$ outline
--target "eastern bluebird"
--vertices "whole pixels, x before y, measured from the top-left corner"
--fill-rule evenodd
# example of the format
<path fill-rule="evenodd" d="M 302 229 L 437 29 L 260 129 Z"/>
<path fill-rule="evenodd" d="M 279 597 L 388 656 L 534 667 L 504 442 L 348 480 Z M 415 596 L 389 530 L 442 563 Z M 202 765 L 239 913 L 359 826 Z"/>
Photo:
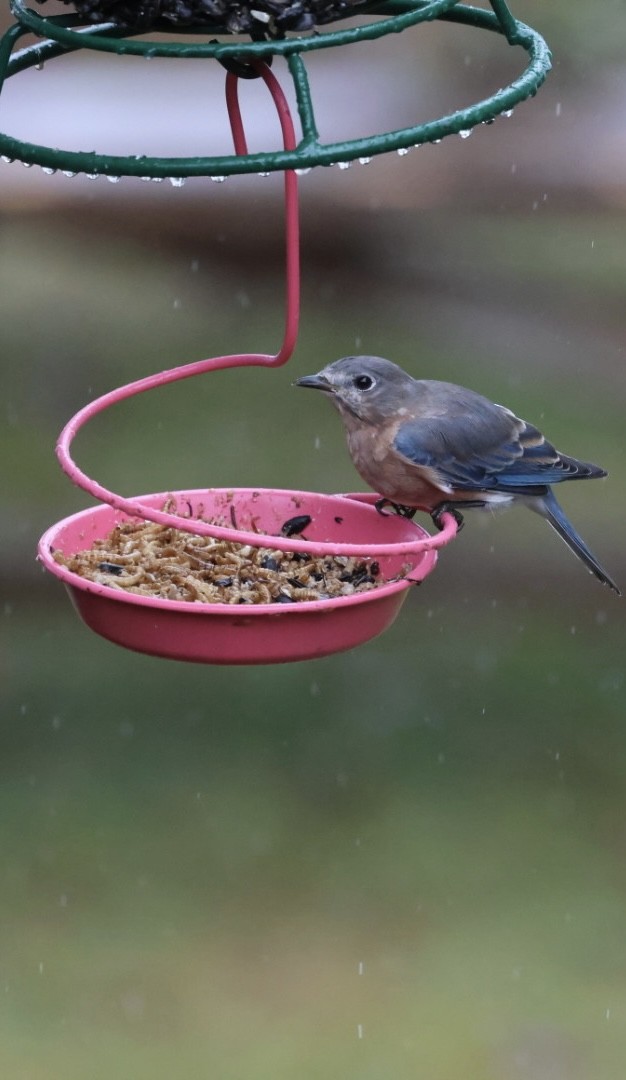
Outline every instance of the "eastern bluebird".
<path fill-rule="evenodd" d="M 327 393 L 340 413 L 346 429 L 349 452 L 360 475 L 382 497 L 376 505 L 380 511 L 386 504 L 411 517 L 418 507 L 429 511 L 437 525 L 443 511 L 452 512 L 460 525 L 463 519 L 457 508 L 505 506 L 520 501 L 546 519 L 574 553 L 598 579 L 619 594 L 619 588 L 599 563 L 565 516 L 550 486 L 565 480 L 605 477 L 605 469 L 559 453 L 535 427 L 475 392 L 450 383 L 430 380 L 417 380 L 386 359 L 368 356 L 345 357 L 324 367 L 318 374 L 300 378 L 295 385 L 317 389 Z"/>

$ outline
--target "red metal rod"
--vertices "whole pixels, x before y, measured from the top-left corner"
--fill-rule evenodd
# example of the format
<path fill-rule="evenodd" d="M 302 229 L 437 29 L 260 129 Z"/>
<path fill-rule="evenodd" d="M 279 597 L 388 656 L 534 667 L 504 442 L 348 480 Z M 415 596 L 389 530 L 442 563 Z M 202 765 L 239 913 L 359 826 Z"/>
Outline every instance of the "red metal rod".
<path fill-rule="evenodd" d="M 255 546 L 269 546 L 286 551 L 306 550 L 312 554 L 345 554 L 378 555 L 415 552 L 443 546 L 457 529 L 452 518 L 437 536 L 399 543 L 381 544 L 304 542 L 300 539 L 272 536 L 225 528 L 195 519 L 186 518 L 147 506 L 138 499 L 126 498 L 111 491 L 86 475 L 75 463 L 70 452 L 73 439 L 86 422 L 109 407 L 145 391 L 210 371 L 242 366 L 277 367 L 287 362 L 294 350 L 298 334 L 300 298 L 298 184 L 295 172 L 287 170 L 284 175 L 286 288 L 286 305 L 285 326 L 282 345 L 276 354 L 255 353 L 226 355 L 193 362 L 148 376 L 115 389 L 91 402 L 76 413 L 61 432 L 56 449 L 60 465 L 73 482 L 94 497 L 126 514 L 200 535 L 207 535 Z M 264 62 L 253 61 L 270 93 L 280 121 L 284 149 L 289 150 L 296 148 L 296 136 L 288 104 L 278 81 Z M 228 72 L 226 79 L 226 101 L 236 154 L 246 154 L 247 144 L 238 99 L 238 77 Z"/>

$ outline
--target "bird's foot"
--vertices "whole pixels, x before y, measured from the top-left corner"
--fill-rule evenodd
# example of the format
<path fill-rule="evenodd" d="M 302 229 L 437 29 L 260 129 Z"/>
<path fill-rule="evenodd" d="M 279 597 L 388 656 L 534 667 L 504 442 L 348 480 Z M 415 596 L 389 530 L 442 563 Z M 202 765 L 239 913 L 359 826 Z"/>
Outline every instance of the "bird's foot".
<path fill-rule="evenodd" d="M 386 498 L 379 498 L 374 505 L 377 512 L 383 516 L 391 516 L 386 513 L 386 507 L 391 507 L 393 513 L 408 519 L 412 519 L 417 511 L 418 508 L 396 503 Z"/>
<path fill-rule="evenodd" d="M 464 526 L 464 520 L 463 516 L 453 503 L 446 502 L 442 502 L 435 507 L 431 512 L 431 518 L 436 528 L 440 531 L 444 528 L 442 517 L 446 513 L 451 515 L 454 519 L 457 525 L 457 534 L 461 531 Z"/>
<path fill-rule="evenodd" d="M 466 509 L 478 510 L 482 507 L 486 507 L 487 503 L 478 499 L 467 499 L 464 501 L 460 499 L 451 499 L 447 502 L 439 502 L 431 512 L 433 523 L 440 531 L 445 527 L 441 521 L 441 515 L 446 514 L 451 514 L 457 524 L 457 532 L 460 532 L 464 525 L 463 514 L 459 512 L 459 507 L 463 507 Z"/>

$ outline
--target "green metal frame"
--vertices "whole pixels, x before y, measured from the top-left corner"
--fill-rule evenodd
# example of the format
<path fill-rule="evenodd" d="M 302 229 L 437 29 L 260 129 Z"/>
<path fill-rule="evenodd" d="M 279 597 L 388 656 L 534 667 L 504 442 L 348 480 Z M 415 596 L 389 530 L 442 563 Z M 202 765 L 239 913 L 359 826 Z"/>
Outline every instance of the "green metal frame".
<path fill-rule="evenodd" d="M 316 34 L 249 42 L 209 40 L 163 41 L 147 37 L 137 39 L 113 23 L 84 27 L 76 14 L 44 18 L 24 5 L 23 0 L 11 0 L 11 9 L 17 21 L 0 39 L 0 95 L 7 77 L 80 49 L 145 57 L 202 58 L 243 63 L 285 57 L 294 88 L 303 136 L 295 151 L 272 151 L 243 155 L 183 157 L 120 156 L 60 149 L 27 143 L 0 132 L 0 155 L 5 160 L 17 160 L 55 171 L 162 179 L 277 171 L 343 163 L 432 142 L 491 121 L 536 93 L 552 66 L 549 48 L 539 33 L 514 18 L 504 0 L 491 0 L 491 11 L 472 7 L 455 0 L 384 0 L 366 5 L 367 15 L 382 17 L 357 26 Z M 436 18 L 502 34 L 508 45 L 522 47 L 530 60 L 522 75 L 495 94 L 469 107 L 424 124 L 337 143 L 320 142 L 303 54 L 378 38 Z M 29 32 L 43 39 L 14 53 L 17 42 Z M 200 38 L 221 31 L 214 27 L 196 27 L 190 36 Z"/>

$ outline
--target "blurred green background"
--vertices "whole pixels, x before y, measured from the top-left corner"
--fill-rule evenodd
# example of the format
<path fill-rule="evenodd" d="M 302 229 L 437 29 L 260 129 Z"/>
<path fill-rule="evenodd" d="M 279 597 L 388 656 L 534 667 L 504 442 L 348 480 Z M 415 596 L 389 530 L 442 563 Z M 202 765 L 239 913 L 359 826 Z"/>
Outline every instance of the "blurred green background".
<path fill-rule="evenodd" d="M 624 604 L 591 578 L 538 517 L 523 513 L 472 519 L 386 635 L 356 651 L 307 664 L 239 669 L 196 667 L 130 654 L 96 637 L 78 622 L 60 586 L 37 566 L 33 551 L 45 526 L 89 502 L 59 471 L 52 448 L 59 429 L 77 407 L 120 382 L 208 354 L 276 348 L 283 327 L 280 178 L 188 183 L 184 188 L 57 177 L 1 165 L 0 311 L 3 343 L 4 471 L 0 916 L 0 1071 L 14 1080 L 201 1080 L 387 1080 L 622 1080 L 626 1064 L 626 644 Z M 623 151 L 625 24 L 620 0 L 597 5 L 517 0 L 515 14 L 544 32 L 555 51 L 555 70 L 535 100 L 469 138 L 339 172 L 326 169 L 303 178 L 303 318 L 301 340 L 287 371 L 222 373 L 153 393 L 97 421 L 77 442 L 77 460 L 98 479 L 126 493 L 232 483 L 351 491 L 361 486 L 349 463 L 337 417 L 325 402 L 292 389 L 291 380 L 355 350 L 387 355 L 420 376 L 450 379 L 473 387 L 535 422 L 566 452 L 604 464 L 611 479 L 564 489 L 562 504 L 618 582 L 626 584 L 623 447 L 626 160 Z M 436 113 L 477 99 L 518 74 L 524 60 L 487 34 L 434 25 L 370 51 L 371 65 L 326 56 L 315 85 L 345 88 L 330 104 L 367 127 L 376 84 L 390 94 L 390 126 L 399 126 L 394 100 Z M 76 69 L 75 98 L 35 80 L 56 76 L 51 70 L 17 77 L 3 94 L 0 119 L 10 129 L 25 93 L 24 135 L 47 106 L 65 125 L 94 86 L 87 67 Z M 149 66 L 156 135 L 171 135 L 167 68 Z"/>

